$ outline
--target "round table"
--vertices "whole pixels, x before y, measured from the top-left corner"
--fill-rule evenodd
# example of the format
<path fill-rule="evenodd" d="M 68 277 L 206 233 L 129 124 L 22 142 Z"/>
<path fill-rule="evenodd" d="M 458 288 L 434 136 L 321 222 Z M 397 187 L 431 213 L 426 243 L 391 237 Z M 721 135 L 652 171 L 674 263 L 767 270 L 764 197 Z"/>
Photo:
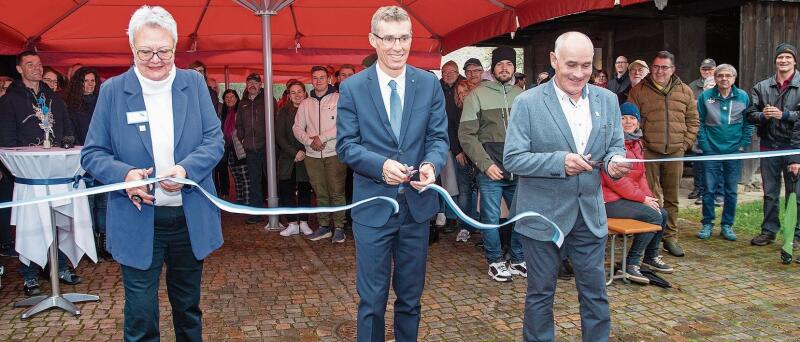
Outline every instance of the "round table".
<path fill-rule="evenodd" d="M 76 267 L 84 253 L 96 263 L 97 257 L 94 243 L 90 211 L 87 196 L 79 196 L 71 199 L 17 207 L 12 207 L 11 224 L 16 226 L 16 250 L 20 255 L 20 260 L 26 264 L 33 263 L 44 266 L 49 262 L 56 266 L 59 248 Z M 37 198 L 67 192 L 85 187 L 80 181 L 74 182 L 75 176 L 84 174 L 80 164 L 80 147 L 68 149 L 56 148 L 45 149 L 39 146 L 12 148 L 0 148 L 0 159 L 16 178 L 13 195 L 13 201 Z M 33 306 L 22 314 L 23 319 L 50 308 L 57 307 L 79 316 L 80 312 L 72 303 L 76 302 L 100 300 L 98 296 L 71 293 L 62 295 L 59 288 L 58 267 L 50 267 L 51 295 L 31 297 L 16 303 L 15 306 Z"/>

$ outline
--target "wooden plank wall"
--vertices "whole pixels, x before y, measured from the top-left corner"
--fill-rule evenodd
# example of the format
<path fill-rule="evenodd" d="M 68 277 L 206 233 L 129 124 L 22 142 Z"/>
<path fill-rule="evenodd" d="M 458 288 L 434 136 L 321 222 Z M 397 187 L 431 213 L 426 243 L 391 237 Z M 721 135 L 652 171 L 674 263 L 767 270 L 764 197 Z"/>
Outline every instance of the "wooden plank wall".
<path fill-rule="evenodd" d="M 738 69 L 738 84 L 743 90 L 750 92 L 754 84 L 775 74 L 774 57 L 775 47 L 782 42 L 788 42 L 796 46 L 800 46 L 800 33 L 797 26 L 800 25 L 800 3 L 795 2 L 763 1 L 753 1 L 741 5 L 740 24 L 740 61 Z M 755 171 L 757 167 L 757 161 L 746 161 L 743 170 L 742 183 L 760 183 L 760 179 L 755 178 Z M 757 150 L 758 144 L 758 138 L 754 136 L 753 150 Z"/>

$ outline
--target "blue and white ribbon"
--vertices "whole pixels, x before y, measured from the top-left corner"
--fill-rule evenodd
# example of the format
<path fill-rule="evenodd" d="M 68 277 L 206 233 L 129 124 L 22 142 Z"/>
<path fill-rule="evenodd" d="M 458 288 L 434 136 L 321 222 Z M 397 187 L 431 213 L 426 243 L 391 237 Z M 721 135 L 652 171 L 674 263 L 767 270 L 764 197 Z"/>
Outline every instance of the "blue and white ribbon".
<path fill-rule="evenodd" d="M 143 180 L 117 183 L 79 190 L 24 200 L 0 203 L 0 209 L 36 204 L 104 193 L 149 185 L 166 180 L 194 187 L 199 190 L 216 206 L 222 210 L 229 212 L 235 213 L 255 215 L 283 215 L 329 213 L 350 209 L 368 202 L 379 200 L 385 201 L 392 205 L 395 213 L 399 212 L 399 204 L 393 199 L 382 196 L 378 196 L 363 200 L 344 206 L 335 207 L 295 208 L 256 208 L 232 203 L 221 199 L 208 192 L 192 180 L 183 178 L 162 177 L 160 178 L 150 178 Z"/>
<path fill-rule="evenodd" d="M 681 157 L 662 158 L 650 159 L 639 159 L 617 158 L 616 161 L 621 162 L 642 162 L 646 163 L 659 162 L 672 162 L 685 161 L 689 162 L 696 161 L 713 161 L 736 160 L 754 159 L 787 156 L 800 154 L 800 149 L 792 149 L 790 150 L 780 150 L 764 151 L 724 154 L 708 155 Z"/>
<path fill-rule="evenodd" d="M 435 184 L 429 184 L 420 191 L 432 190 L 436 191 L 445 201 L 457 216 L 460 219 L 471 226 L 481 230 L 487 230 L 496 229 L 502 226 L 513 223 L 525 218 L 532 217 L 536 217 L 541 219 L 546 223 L 554 228 L 554 234 L 551 239 L 558 247 L 561 247 L 564 241 L 564 236 L 560 228 L 553 222 L 546 217 L 538 213 L 531 211 L 527 211 L 516 215 L 502 224 L 486 224 L 475 220 L 464 213 L 454 201 L 449 193 L 443 188 Z"/>

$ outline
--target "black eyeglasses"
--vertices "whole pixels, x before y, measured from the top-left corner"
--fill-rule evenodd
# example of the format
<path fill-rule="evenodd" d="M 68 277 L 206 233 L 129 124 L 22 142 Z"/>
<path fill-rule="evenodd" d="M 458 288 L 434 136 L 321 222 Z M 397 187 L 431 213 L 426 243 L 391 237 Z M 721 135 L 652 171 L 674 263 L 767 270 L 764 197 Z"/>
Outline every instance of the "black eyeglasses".
<path fill-rule="evenodd" d="M 382 37 L 374 33 L 370 33 L 374 36 L 378 38 L 386 45 L 394 45 L 395 42 L 399 42 L 402 45 L 406 44 L 411 41 L 412 36 L 408 35 L 404 35 L 399 37 L 389 36 L 384 36 Z"/>
<path fill-rule="evenodd" d="M 155 54 L 160 60 L 167 60 L 171 59 L 174 55 L 174 49 L 161 49 L 157 51 L 147 50 L 141 50 L 137 49 L 136 54 L 139 59 L 143 61 L 148 61 L 152 59 Z"/>

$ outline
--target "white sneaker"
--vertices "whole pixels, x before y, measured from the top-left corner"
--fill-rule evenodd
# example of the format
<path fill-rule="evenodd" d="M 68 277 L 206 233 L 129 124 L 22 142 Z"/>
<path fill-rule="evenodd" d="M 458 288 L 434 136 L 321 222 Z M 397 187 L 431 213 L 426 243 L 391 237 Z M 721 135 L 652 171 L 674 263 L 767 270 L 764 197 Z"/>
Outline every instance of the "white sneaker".
<path fill-rule="evenodd" d="M 457 235 L 456 240 L 456 242 L 466 242 L 468 241 L 470 237 L 470 233 L 469 231 L 465 229 L 461 229 Z"/>
<path fill-rule="evenodd" d="M 521 276 L 527 278 L 527 271 L 526 262 L 522 261 L 524 262 L 518 263 L 510 263 L 509 269 L 511 274 L 514 276 Z"/>
<path fill-rule="evenodd" d="M 280 231 L 284 230 L 286 228 L 282 225 L 279 221 L 277 227 L 270 227 L 268 222 L 264 227 L 264 229 L 269 232 Z"/>
<path fill-rule="evenodd" d="M 504 261 L 492 263 L 489 266 L 488 275 L 494 280 L 498 282 L 508 282 L 512 281 L 512 276 L 507 267 Z"/>
<path fill-rule="evenodd" d="M 446 215 L 443 213 L 438 213 L 435 220 L 435 226 L 440 227 L 444 226 L 446 223 Z"/>
<path fill-rule="evenodd" d="M 307 222 L 308 221 L 300 221 L 300 223 L 299 227 L 300 231 L 304 236 L 308 236 L 314 233 L 313 232 L 313 231 L 309 226 Z"/>
<path fill-rule="evenodd" d="M 289 223 L 288 227 L 281 231 L 279 235 L 286 237 L 293 235 L 298 235 L 300 231 L 299 226 L 296 222 L 292 222 L 290 223 Z"/>

